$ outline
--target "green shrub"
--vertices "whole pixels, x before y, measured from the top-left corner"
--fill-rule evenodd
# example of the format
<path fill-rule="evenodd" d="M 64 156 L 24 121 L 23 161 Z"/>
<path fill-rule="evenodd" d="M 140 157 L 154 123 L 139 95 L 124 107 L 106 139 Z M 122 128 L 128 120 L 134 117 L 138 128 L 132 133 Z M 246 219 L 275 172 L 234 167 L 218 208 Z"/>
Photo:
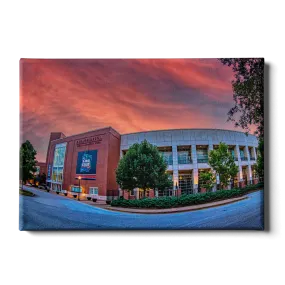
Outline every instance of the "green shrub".
<path fill-rule="evenodd" d="M 256 188 L 263 188 L 264 186 L 264 182 L 260 182 L 254 186 L 258 187 Z"/>
<path fill-rule="evenodd" d="M 215 201 L 220 200 L 228 199 L 241 196 L 252 190 L 257 188 L 256 185 L 251 185 L 242 189 L 222 190 L 215 192 L 200 193 L 196 194 L 187 195 L 183 195 L 179 197 L 169 197 L 151 198 L 147 198 L 135 200 L 118 199 L 111 202 L 111 206 L 119 207 L 132 208 L 157 208 L 155 209 L 168 208 L 179 207 L 195 205 L 207 203 Z"/>

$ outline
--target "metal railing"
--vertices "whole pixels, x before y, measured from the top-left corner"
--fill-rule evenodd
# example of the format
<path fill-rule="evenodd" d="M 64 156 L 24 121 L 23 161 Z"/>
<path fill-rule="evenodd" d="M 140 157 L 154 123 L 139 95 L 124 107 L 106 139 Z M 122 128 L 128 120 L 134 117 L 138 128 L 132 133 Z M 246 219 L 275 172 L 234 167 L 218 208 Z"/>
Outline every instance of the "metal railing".
<path fill-rule="evenodd" d="M 240 157 L 241 161 L 247 161 L 249 159 L 246 157 L 241 157 L 241 159 Z"/>
<path fill-rule="evenodd" d="M 169 165 L 173 165 L 173 157 L 171 156 L 163 156 L 164 159 L 168 166 Z"/>
<path fill-rule="evenodd" d="M 181 189 L 181 195 L 189 195 L 194 194 L 194 190 L 191 188 L 187 189 Z"/>
<path fill-rule="evenodd" d="M 203 156 L 199 157 L 198 155 L 197 160 L 197 162 L 200 163 L 208 163 L 208 156 L 205 156 L 201 157 Z"/>
<path fill-rule="evenodd" d="M 163 190 L 158 190 L 157 195 L 158 193 L 158 197 L 166 197 L 175 196 L 177 192 L 176 190 L 170 189 L 167 189 Z"/>
<path fill-rule="evenodd" d="M 192 160 L 190 156 L 179 156 L 178 154 L 178 164 L 192 164 Z"/>

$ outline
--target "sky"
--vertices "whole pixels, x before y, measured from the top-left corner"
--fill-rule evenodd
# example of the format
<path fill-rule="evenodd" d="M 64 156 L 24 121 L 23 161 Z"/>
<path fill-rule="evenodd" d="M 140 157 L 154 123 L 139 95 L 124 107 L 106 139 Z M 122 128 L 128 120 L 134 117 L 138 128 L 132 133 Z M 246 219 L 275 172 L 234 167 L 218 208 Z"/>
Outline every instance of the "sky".
<path fill-rule="evenodd" d="M 227 122 L 227 113 L 234 104 L 231 82 L 234 78 L 231 68 L 223 65 L 216 59 L 47 59 L 20 59 L 20 116 L 21 120 L 20 141 L 30 140 L 37 152 L 37 161 L 45 162 L 50 132 L 62 132 L 67 136 L 104 127 L 111 126 L 122 134 L 150 130 L 192 128 L 213 128 L 237 130 L 232 122 Z"/>

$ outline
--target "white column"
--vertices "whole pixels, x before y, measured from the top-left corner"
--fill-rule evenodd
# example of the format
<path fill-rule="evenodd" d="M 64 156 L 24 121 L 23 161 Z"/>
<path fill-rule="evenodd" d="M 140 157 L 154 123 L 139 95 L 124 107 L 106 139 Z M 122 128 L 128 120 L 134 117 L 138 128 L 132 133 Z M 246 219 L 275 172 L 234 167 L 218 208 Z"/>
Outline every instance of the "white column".
<path fill-rule="evenodd" d="M 139 188 L 135 188 L 134 191 L 134 192 L 136 199 L 139 199 Z"/>
<path fill-rule="evenodd" d="M 250 163 L 250 154 L 248 146 L 246 144 L 245 149 L 246 155 L 248 162 L 249 165 Z"/>
<path fill-rule="evenodd" d="M 176 189 L 176 184 L 179 188 L 178 171 L 178 160 L 177 145 L 172 145 L 172 149 L 173 163 L 173 189 Z"/>
<path fill-rule="evenodd" d="M 238 164 L 240 165 L 241 162 L 240 155 L 239 145 L 236 145 L 235 148 L 235 155 L 238 159 Z"/>
<path fill-rule="evenodd" d="M 241 164 L 239 164 L 238 168 L 239 166 L 239 173 L 238 174 L 239 178 L 239 182 L 243 181 L 242 168 Z"/>
<path fill-rule="evenodd" d="M 191 156 L 193 164 L 193 192 L 196 193 L 198 192 L 198 166 L 197 159 L 196 144 L 192 144 L 191 147 Z"/>
<path fill-rule="evenodd" d="M 198 168 L 194 168 L 193 171 L 193 193 L 198 193 Z"/>
<path fill-rule="evenodd" d="M 216 185 L 220 185 L 219 173 L 218 175 L 217 173 L 216 178 Z"/>
<path fill-rule="evenodd" d="M 208 159 L 209 157 L 210 151 L 214 149 L 214 147 L 212 143 L 210 145 L 209 143 L 208 152 Z"/>
<path fill-rule="evenodd" d="M 212 142 L 209 142 L 208 151 L 208 158 L 209 156 L 210 151 L 212 151 L 214 149 L 213 146 Z M 213 189 L 212 187 L 212 192 L 216 192 L 217 188 L 216 190 L 216 185 L 214 185 Z"/>
<path fill-rule="evenodd" d="M 253 147 L 253 152 L 255 160 L 256 162 L 257 158 L 256 147 Z"/>
<path fill-rule="evenodd" d="M 240 154 L 239 146 L 240 145 L 236 144 L 235 149 L 235 155 L 238 159 L 238 165 L 239 169 L 238 176 L 238 182 L 241 182 L 243 180 L 242 173 L 242 168 Z"/>
<path fill-rule="evenodd" d="M 251 165 L 250 154 L 248 146 L 246 144 L 245 151 L 246 149 L 246 154 L 248 159 L 247 168 L 247 177 L 248 183 L 249 181 L 251 185 L 252 181 L 252 176 Z"/>
<path fill-rule="evenodd" d="M 252 175 L 251 166 L 250 163 L 247 167 L 247 177 L 248 183 L 249 181 L 251 185 L 252 183 Z"/>

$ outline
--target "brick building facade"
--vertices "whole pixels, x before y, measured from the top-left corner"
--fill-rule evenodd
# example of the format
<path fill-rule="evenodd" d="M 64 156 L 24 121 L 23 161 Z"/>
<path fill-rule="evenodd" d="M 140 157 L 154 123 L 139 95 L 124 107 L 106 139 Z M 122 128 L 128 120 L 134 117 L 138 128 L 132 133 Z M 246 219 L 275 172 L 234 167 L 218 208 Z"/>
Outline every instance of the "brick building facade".
<path fill-rule="evenodd" d="M 47 155 L 47 181 L 48 185 L 52 190 L 57 191 L 65 190 L 69 192 L 77 192 L 79 189 L 79 177 L 80 179 L 81 193 L 88 194 L 90 189 L 96 189 L 99 199 L 105 200 L 107 190 L 118 189 L 115 176 L 115 172 L 120 156 L 120 134 L 116 132 L 113 128 L 109 127 L 67 137 L 60 133 L 51 133 L 50 138 Z"/>
<path fill-rule="evenodd" d="M 166 130 L 143 132 L 121 135 L 111 127 L 107 127 L 67 137 L 61 132 L 51 133 L 47 152 L 46 165 L 47 185 L 54 191 L 63 192 L 63 190 L 71 193 L 78 192 L 85 194 L 94 194 L 101 200 L 107 200 L 108 190 L 118 190 L 115 173 L 120 158 L 124 156 L 130 147 L 135 143 L 141 142 L 145 139 L 158 147 L 168 166 L 167 170 L 173 182 L 173 188 L 170 195 L 197 193 L 203 193 L 204 189 L 200 186 L 200 176 L 202 172 L 208 171 L 212 168 L 208 163 L 208 153 L 217 147 L 220 142 L 226 143 L 239 169 L 238 175 L 232 181 L 228 188 L 248 185 L 257 183 L 257 177 L 254 168 L 257 156 L 256 150 L 258 143 L 257 138 L 252 135 L 247 135 L 241 132 L 215 129 L 188 129 Z M 129 199 L 140 198 L 142 194 L 140 189 L 135 189 L 130 192 L 120 190 L 120 194 Z M 150 197 L 160 195 L 151 190 L 146 194 Z M 211 191 L 217 191 L 216 185 Z M 218 184 L 219 179 L 217 175 L 216 179 Z"/>

